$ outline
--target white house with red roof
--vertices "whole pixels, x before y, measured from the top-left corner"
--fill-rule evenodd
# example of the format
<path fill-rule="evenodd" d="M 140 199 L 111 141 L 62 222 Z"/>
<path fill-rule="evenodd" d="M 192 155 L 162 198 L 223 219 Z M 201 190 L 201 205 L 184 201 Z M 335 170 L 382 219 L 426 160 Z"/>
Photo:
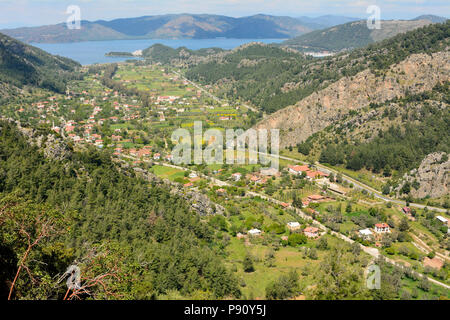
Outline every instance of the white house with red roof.
<path fill-rule="evenodd" d="M 375 232 L 380 234 L 383 233 L 388 233 L 390 232 L 390 228 L 388 224 L 386 223 L 377 223 L 379 224 L 375 224 Z"/>
<path fill-rule="evenodd" d="M 319 236 L 319 229 L 315 227 L 308 227 L 304 229 L 304 234 L 309 238 L 315 238 Z"/>
<path fill-rule="evenodd" d="M 303 174 L 301 173 L 306 172 L 310 170 L 308 166 L 306 165 L 302 166 L 298 165 L 293 166 L 291 165 L 288 166 L 288 171 L 293 174 L 296 175 Z"/>
<path fill-rule="evenodd" d="M 330 175 L 320 171 L 308 171 L 309 172 L 306 172 L 307 177 L 310 181 L 311 180 L 318 178 L 327 177 Z"/>

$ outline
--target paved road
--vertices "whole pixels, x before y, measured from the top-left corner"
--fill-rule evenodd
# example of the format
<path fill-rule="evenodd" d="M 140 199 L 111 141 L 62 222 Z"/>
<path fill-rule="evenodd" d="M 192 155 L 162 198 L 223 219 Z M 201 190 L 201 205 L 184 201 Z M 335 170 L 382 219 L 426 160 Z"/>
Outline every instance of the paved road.
<path fill-rule="evenodd" d="M 366 190 L 369 194 L 373 194 L 377 198 L 382 200 L 386 202 L 389 202 L 405 206 L 407 202 L 403 201 L 389 198 L 373 188 L 358 181 L 348 176 L 330 168 L 324 166 L 317 162 L 314 165 L 325 173 L 342 174 L 343 180 L 354 185 L 354 187 L 362 190 Z M 173 73 L 180 77 L 206 94 L 219 103 L 223 104 L 224 103 L 221 99 L 207 91 L 199 85 L 193 82 L 185 77 L 179 72 L 173 71 Z M 415 203 L 410 203 L 410 206 L 413 207 L 423 209 L 426 207 L 431 210 L 437 211 L 438 212 L 445 213 L 449 210 L 443 208 L 433 207 Z M 308 164 L 308 163 L 296 159 L 283 156 L 277 156 L 281 159 L 297 162 L 297 163 Z M 242 105 L 255 112 L 258 112 L 258 110 L 250 106 L 244 104 Z M 258 152 L 260 154 L 270 156 L 266 153 Z"/>
<path fill-rule="evenodd" d="M 392 199 L 382 194 L 378 191 L 373 188 L 358 181 L 348 176 L 337 171 L 320 164 L 317 161 L 314 165 L 319 169 L 324 172 L 329 174 L 333 173 L 334 175 L 341 174 L 343 178 L 343 180 L 354 185 L 354 187 L 362 190 L 366 190 L 369 194 L 373 194 L 377 198 L 382 200 L 386 202 L 389 202 L 405 206 L 407 202 L 399 200 Z M 430 210 L 432 210 L 443 213 L 445 213 L 449 210 L 443 208 L 433 207 L 415 203 L 410 203 L 411 207 L 421 208 L 422 209 L 426 207 Z M 296 159 L 283 156 L 277 156 L 282 159 L 295 162 L 300 163 L 307 165 L 308 163 Z M 270 156 L 272 156 L 266 153 L 257 152 L 260 154 Z"/>
<path fill-rule="evenodd" d="M 318 221 L 309 216 L 299 209 L 290 207 L 301 217 L 312 222 L 316 225 L 321 229 L 326 232 L 330 231 L 331 234 L 351 244 L 355 242 L 355 241 L 344 235 L 340 233 L 334 231 L 330 229 Z M 227 182 L 203 174 L 183 167 L 162 162 L 153 162 L 167 167 L 174 168 L 185 171 L 191 171 L 195 173 L 199 176 L 207 179 L 218 186 L 223 187 L 229 186 L 227 187 L 235 186 Z M 268 201 L 281 205 L 282 202 L 269 196 L 251 191 L 246 191 L 246 194 L 256 197 L 259 197 Z M 378 258 L 380 255 L 379 250 L 375 248 L 363 246 L 364 245 L 359 244 L 362 250 L 374 258 Z M 428 277 L 429 281 L 435 284 L 443 287 L 450 290 L 450 286 L 446 284 Z M 401 267 L 404 266 L 395 261 L 386 257 L 384 257 L 386 261 L 394 265 Z M 122 155 L 123 157 L 135 160 L 138 160 L 134 157 Z M 419 276 L 424 277 L 423 274 L 418 273 Z M 143 161 L 146 162 L 152 162 L 150 161 Z"/>

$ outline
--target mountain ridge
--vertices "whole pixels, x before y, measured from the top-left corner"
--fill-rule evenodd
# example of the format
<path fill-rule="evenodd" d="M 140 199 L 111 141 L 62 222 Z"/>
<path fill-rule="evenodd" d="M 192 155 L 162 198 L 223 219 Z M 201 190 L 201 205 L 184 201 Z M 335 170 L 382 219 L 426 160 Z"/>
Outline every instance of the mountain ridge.
<path fill-rule="evenodd" d="M 280 44 L 301 51 L 325 51 L 338 52 L 343 50 L 347 50 L 364 47 L 372 43 L 378 42 L 402 33 L 426 26 L 433 23 L 440 23 L 446 20 L 445 18 L 429 16 L 421 16 L 411 20 L 381 20 L 381 29 L 370 30 L 367 26 L 366 20 L 354 21 L 322 30 L 316 30 L 306 34 L 288 40 Z"/>
<path fill-rule="evenodd" d="M 242 101 L 260 108 L 262 112 L 271 113 L 294 104 L 315 92 L 322 89 L 344 77 L 353 76 L 366 69 L 381 70 L 401 61 L 411 54 L 429 51 L 442 50 L 442 40 L 448 37 L 448 22 L 444 24 L 431 24 L 425 27 L 401 34 L 389 39 L 372 44 L 364 48 L 344 52 L 327 58 L 317 59 L 284 46 L 255 44 L 244 49 L 223 55 L 216 56 L 193 66 L 185 74 L 191 80 L 206 85 L 210 85 L 218 96 L 226 97 L 231 95 L 237 97 Z M 290 56 L 285 55 L 290 51 Z"/>
<path fill-rule="evenodd" d="M 280 39 L 297 37 L 315 30 L 321 30 L 339 25 L 362 20 L 358 18 L 330 15 L 326 15 L 313 18 L 303 16 L 299 17 L 277 16 L 262 14 L 258 14 L 236 18 L 222 15 L 208 14 L 195 14 L 184 13 L 180 14 L 152 15 L 129 18 L 121 18 L 110 20 L 81 21 L 81 30 L 68 30 L 65 23 L 32 27 L 25 27 L 0 30 L 4 33 L 19 40 L 26 42 L 49 43 L 108 40 L 139 39 L 207 39 L 219 37 L 256 39 L 260 38 L 276 38 Z M 426 19 L 434 22 L 443 22 L 446 18 L 430 15 L 423 15 L 411 20 Z"/>
<path fill-rule="evenodd" d="M 102 20 L 92 21 L 82 21 L 80 30 L 68 30 L 64 23 L 37 27 L 6 29 L 0 31 L 25 42 L 53 43 L 104 40 L 127 39 L 179 39 L 183 38 L 194 39 L 202 39 L 222 37 L 233 38 L 274 38 L 283 39 L 306 33 L 325 26 L 305 23 L 295 18 L 284 16 L 275 16 L 259 14 L 251 16 L 236 18 L 218 15 L 198 14 L 173 14 L 157 16 L 145 16 L 134 18 L 124 18 L 108 21 Z"/>
<path fill-rule="evenodd" d="M 436 85 L 450 80 L 450 69 L 447 62 L 450 58 L 448 50 L 450 22 L 443 24 L 436 24 L 400 35 L 367 48 L 353 52 L 354 58 L 348 61 L 357 61 L 360 56 L 373 63 L 357 73 L 345 76 L 323 88 L 316 90 L 293 105 L 280 110 L 261 121 L 256 127 L 268 129 L 275 128 L 283 128 L 283 146 L 289 146 L 304 141 L 310 136 L 337 121 L 350 112 L 395 98 L 404 96 L 409 93 L 419 93 L 429 90 Z M 345 55 L 341 53 L 336 59 Z"/>
<path fill-rule="evenodd" d="M 38 48 L 26 44 L 0 33 L 0 79 L 2 98 L 8 95 L 6 92 L 12 88 L 19 88 L 26 86 L 38 87 L 51 90 L 51 91 L 62 92 L 65 88 L 66 81 L 76 76 L 74 72 L 80 64 L 68 58 L 52 55 Z"/>

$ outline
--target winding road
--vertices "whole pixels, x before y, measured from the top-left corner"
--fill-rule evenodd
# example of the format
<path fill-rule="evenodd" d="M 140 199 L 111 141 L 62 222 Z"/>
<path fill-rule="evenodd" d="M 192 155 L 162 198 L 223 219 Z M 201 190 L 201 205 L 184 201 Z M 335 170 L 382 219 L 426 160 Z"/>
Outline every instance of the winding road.
<path fill-rule="evenodd" d="M 382 194 L 378 191 L 373 188 L 358 181 L 348 176 L 337 171 L 320 164 L 317 161 L 314 165 L 319 169 L 324 172 L 328 174 L 332 173 L 335 175 L 339 174 L 342 176 L 343 180 L 354 185 L 354 187 L 362 190 L 366 190 L 369 194 L 373 194 L 377 198 L 382 200 L 386 202 L 389 202 L 405 206 L 407 202 L 399 200 L 392 199 Z M 436 207 L 433 207 L 415 203 L 408 204 L 412 207 L 423 209 L 426 207 L 430 210 L 433 210 L 437 212 L 446 213 L 447 209 L 440 208 Z M 309 164 L 300 160 L 279 155 L 278 158 L 302 164 L 307 165 Z M 266 153 L 257 152 L 260 154 L 273 157 L 274 156 Z"/>
<path fill-rule="evenodd" d="M 196 173 L 200 177 L 202 177 L 210 181 L 216 185 L 222 187 L 231 187 L 235 185 L 229 183 L 210 176 L 205 175 L 202 173 L 191 170 L 187 168 L 175 165 L 162 162 L 156 162 L 148 160 L 144 160 L 143 162 L 151 163 L 160 165 L 185 171 L 190 171 Z M 334 231 L 330 229 L 318 221 L 309 216 L 299 209 L 291 207 L 302 218 L 312 222 L 324 231 L 329 232 L 333 235 L 347 242 L 348 243 L 353 244 L 355 241 L 344 235 L 340 233 Z M 246 194 L 255 197 L 259 197 L 270 202 L 281 205 L 282 202 L 278 200 L 263 194 L 250 191 L 246 190 Z M 377 258 L 381 256 L 379 250 L 375 248 L 369 247 L 359 244 L 362 250 L 374 258 Z M 450 286 L 444 283 L 434 279 L 428 277 L 428 280 L 433 283 L 450 290 Z M 403 265 L 391 259 L 384 257 L 385 260 L 389 263 L 402 268 Z M 138 160 L 137 158 L 129 156 L 122 155 L 122 157 L 134 160 Z M 279 157 L 281 158 L 294 161 L 299 161 L 285 157 Z M 425 275 L 417 272 L 420 277 L 425 277 Z M 326 171 L 322 167 L 321 170 Z M 351 179 L 352 183 L 354 183 Z"/>

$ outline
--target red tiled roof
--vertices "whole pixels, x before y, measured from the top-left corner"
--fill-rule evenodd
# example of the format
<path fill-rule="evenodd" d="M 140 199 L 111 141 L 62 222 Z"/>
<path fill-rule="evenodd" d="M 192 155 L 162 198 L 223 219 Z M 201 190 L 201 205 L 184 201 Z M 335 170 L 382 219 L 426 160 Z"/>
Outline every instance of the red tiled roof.
<path fill-rule="evenodd" d="M 302 166 L 298 165 L 292 166 L 290 164 L 289 168 L 297 172 L 309 171 L 310 170 L 308 166 L 306 165 Z"/>
<path fill-rule="evenodd" d="M 328 177 L 329 175 L 329 174 L 319 171 L 317 171 L 317 174 L 323 177 Z"/>
<path fill-rule="evenodd" d="M 308 177 L 313 178 L 314 178 L 318 175 L 316 171 L 308 171 L 307 174 Z"/>
<path fill-rule="evenodd" d="M 324 196 L 318 195 L 312 195 L 308 196 L 308 199 L 313 200 L 320 200 L 324 199 Z"/>

